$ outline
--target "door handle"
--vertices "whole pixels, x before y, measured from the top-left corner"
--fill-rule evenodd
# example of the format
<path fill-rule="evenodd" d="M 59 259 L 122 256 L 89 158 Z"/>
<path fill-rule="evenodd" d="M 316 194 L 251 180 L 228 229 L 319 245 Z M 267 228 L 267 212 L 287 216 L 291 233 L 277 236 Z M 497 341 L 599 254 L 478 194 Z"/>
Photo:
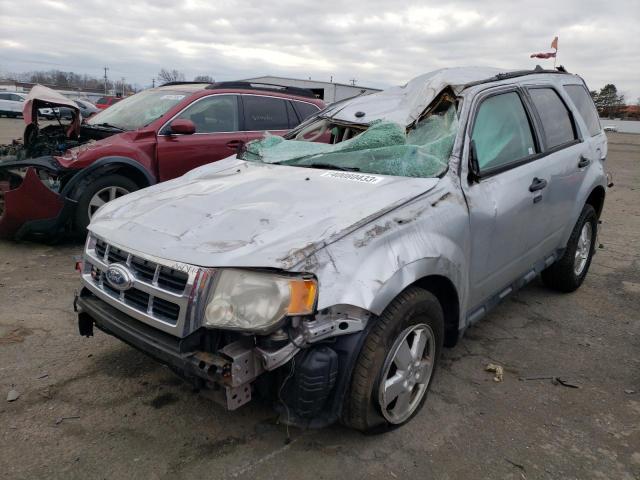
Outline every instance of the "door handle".
<path fill-rule="evenodd" d="M 583 168 L 588 166 L 591 162 L 591 160 L 581 155 L 579 158 L 578 168 Z"/>
<path fill-rule="evenodd" d="M 241 147 L 244 143 L 243 141 L 239 140 L 232 140 L 226 143 L 226 145 L 230 148 L 235 149 Z"/>
<path fill-rule="evenodd" d="M 546 180 L 535 177 L 533 181 L 529 187 L 529 191 L 532 192 L 538 191 L 543 189 L 547 186 L 547 182 Z"/>

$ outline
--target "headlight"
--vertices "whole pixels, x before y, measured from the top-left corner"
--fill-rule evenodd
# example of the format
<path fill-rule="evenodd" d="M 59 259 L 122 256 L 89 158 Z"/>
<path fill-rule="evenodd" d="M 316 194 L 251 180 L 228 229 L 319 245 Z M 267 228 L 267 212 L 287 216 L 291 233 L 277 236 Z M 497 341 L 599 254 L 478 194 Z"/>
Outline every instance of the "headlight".
<path fill-rule="evenodd" d="M 313 313 L 317 295 L 317 281 L 311 279 L 237 269 L 224 269 L 219 271 L 205 311 L 204 325 L 208 327 L 224 328 L 253 331 L 263 331 L 276 324 L 285 316 L 304 315 Z"/>

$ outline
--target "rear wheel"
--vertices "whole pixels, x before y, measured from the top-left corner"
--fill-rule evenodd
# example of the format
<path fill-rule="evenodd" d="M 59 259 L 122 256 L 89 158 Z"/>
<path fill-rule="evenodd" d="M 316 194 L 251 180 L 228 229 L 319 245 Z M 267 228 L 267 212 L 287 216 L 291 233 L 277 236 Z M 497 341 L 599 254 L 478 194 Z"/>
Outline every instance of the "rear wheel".
<path fill-rule="evenodd" d="M 78 201 L 75 217 L 75 233 L 83 235 L 93 216 L 101 206 L 111 201 L 121 197 L 138 189 L 138 185 L 130 179 L 121 175 L 115 174 L 97 178 L 85 188 Z"/>
<path fill-rule="evenodd" d="M 582 284 L 587 274 L 594 252 L 597 233 L 597 216 L 593 207 L 587 203 L 583 209 L 568 241 L 566 250 L 560 259 L 542 272 L 542 279 L 546 286 L 562 292 L 573 292 Z"/>
<path fill-rule="evenodd" d="M 378 319 L 366 340 L 355 367 L 343 412 L 343 423 L 353 428 L 369 433 L 379 433 L 406 423 L 422 408 L 442 349 L 444 334 L 444 317 L 442 309 L 436 297 L 429 292 L 416 287 L 409 287 L 392 302 Z"/>

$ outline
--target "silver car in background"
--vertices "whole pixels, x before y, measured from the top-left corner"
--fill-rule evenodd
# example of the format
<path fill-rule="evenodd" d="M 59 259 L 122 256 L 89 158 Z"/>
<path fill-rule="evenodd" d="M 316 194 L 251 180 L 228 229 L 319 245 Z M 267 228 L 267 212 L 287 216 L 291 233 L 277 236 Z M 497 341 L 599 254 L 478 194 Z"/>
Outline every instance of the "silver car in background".
<path fill-rule="evenodd" d="M 76 298 L 80 334 L 91 336 L 95 325 L 166 364 L 231 410 L 240 407 L 257 394 L 272 401 L 286 423 L 317 427 L 337 421 L 366 432 L 384 431 L 409 421 L 424 404 L 443 346 L 453 346 L 466 329 L 486 315 L 500 301 L 541 274 L 546 286 L 565 292 L 575 291 L 585 279 L 594 251 L 605 194 L 606 139 L 588 90 L 580 76 L 553 70 L 508 71 L 484 68 L 451 68 L 425 74 L 400 87 L 334 104 L 303 123 L 284 138 L 271 136 L 249 144 L 239 155 L 197 169 L 182 177 L 128 195 L 102 206 L 91 222 L 82 265 L 82 290 Z"/>

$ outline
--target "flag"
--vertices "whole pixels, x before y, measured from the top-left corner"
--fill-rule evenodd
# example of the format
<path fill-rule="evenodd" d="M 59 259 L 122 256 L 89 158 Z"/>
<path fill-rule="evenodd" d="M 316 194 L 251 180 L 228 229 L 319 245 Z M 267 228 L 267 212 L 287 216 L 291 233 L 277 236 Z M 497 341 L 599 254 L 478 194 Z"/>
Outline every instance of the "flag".
<path fill-rule="evenodd" d="M 557 52 L 558 46 L 558 36 L 555 36 L 551 44 L 551 48 L 555 49 Z"/>
<path fill-rule="evenodd" d="M 544 59 L 555 58 L 556 56 L 556 52 L 542 52 L 540 53 L 534 53 L 530 55 L 530 58 L 539 58 Z"/>

